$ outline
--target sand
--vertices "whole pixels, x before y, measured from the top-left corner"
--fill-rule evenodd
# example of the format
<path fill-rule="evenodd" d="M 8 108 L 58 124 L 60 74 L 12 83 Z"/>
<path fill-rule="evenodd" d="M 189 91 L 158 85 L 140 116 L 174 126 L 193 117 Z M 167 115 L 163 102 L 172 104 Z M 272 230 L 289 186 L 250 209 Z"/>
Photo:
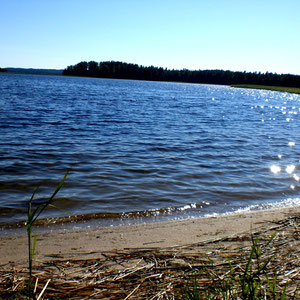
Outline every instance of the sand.
<path fill-rule="evenodd" d="M 38 233 L 37 238 L 36 252 L 34 260 L 34 265 L 55 259 L 86 259 L 97 258 L 102 252 L 140 248 L 163 248 L 187 245 L 201 242 L 213 239 L 248 234 L 253 230 L 262 230 L 267 227 L 272 223 L 294 216 L 299 216 L 300 210 L 300 206 L 295 207 L 258 211 L 212 217 L 207 217 L 195 219 L 183 220 L 178 220 L 148 224 L 93 228 L 84 228 L 73 230 L 62 230 Z M 24 267 L 27 263 L 27 238 L 25 234 L 0 235 L 0 264 L 1 268 Z"/>

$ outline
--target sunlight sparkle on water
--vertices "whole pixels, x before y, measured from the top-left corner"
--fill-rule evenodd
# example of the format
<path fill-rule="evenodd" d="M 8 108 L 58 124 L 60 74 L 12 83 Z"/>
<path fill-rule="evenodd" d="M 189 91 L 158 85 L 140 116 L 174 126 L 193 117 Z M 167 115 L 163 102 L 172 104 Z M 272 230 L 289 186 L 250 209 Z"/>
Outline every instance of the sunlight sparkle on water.
<path fill-rule="evenodd" d="M 292 147 L 293 146 L 295 146 L 295 142 L 289 142 L 288 145 Z"/>
<path fill-rule="evenodd" d="M 275 174 L 279 173 L 281 170 L 281 168 L 280 167 L 276 165 L 272 165 L 270 168 L 271 172 Z"/>
<path fill-rule="evenodd" d="M 295 168 L 295 165 L 288 165 L 286 168 L 286 172 L 290 174 L 292 174 L 295 170 L 296 166 Z"/>
<path fill-rule="evenodd" d="M 293 173 L 293 178 L 297 181 L 299 181 L 300 179 L 298 175 L 294 174 Z"/>

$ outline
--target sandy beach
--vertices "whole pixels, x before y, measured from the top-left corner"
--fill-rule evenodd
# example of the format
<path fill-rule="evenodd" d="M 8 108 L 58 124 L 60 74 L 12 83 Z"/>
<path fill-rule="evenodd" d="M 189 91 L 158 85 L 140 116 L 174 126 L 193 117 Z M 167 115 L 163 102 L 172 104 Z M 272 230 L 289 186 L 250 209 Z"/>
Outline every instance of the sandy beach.
<path fill-rule="evenodd" d="M 207 217 L 195 219 L 182 220 L 136 225 L 95 228 L 83 228 L 75 230 L 44 232 L 37 235 L 37 241 L 35 259 L 36 264 L 52 258 L 70 259 L 73 258 L 93 258 L 99 256 L 103 251 L 120 250 L 134 248 L 156 247 L 165 248 L 196 243 L 212 239 L 226 237 L 232 235 L 250 234 L 251 230 L 262 229 L 270 224 L 295 215 L 299 216 L 300 210 L 300 206 L 295 207 L 258 211 L 212 217 Z M 27 239 L 26 235 L 9 235 L 7 236 L 0 236 L 0 264 L 15 267 L 25 266 L 27 262 Z"/>
<path fill-rule="evenodd" d="M 222 273 L 224 268 L 229 268 L 228 258 L 237 266 L 245 265 L 251 246 L 251 234 L 266 243 L 272 234 L 277 233 L 275 244 L 268 251 L 269 255 L 275 256 L 271 276 L 278 272 L 279 287 L 283 288 L 285 283 L 290 283 L 287 290 L 290 296 L 299 288 L 300 279 L 299 268 L 300 263 L 299 226 L 300 206 L 284 208 L 186 220 L 179 220 L 149 224 L 95 228 L 84 228 L 73 230 L 62 230 L 38 233 L 36 249 L 33 265 L 38 293 L 51 281 L 45 292 L 45 296 L 57 298 L 80 299 L 84 296 L 101 299 L 177 299 L 176 293 L 186 285 L 186 272 L 196 266 L 210 263 L 210 258 Z M 3 278 L 0 284 L 0 294 L 13 295 L 27 278 L 27 236 L 14 234 L 0 236 L 0 274 Z M 207 278 L 203 277 L 204 289 L 208 284 Z"/>

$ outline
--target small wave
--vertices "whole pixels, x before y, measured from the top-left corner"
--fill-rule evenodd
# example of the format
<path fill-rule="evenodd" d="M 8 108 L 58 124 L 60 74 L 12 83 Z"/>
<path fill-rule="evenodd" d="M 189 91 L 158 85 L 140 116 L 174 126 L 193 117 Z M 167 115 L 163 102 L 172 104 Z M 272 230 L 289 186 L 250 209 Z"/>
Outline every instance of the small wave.
<path fill-rule="evenodd" d="M 152 171 L 148 169 L 144 169 L 130 168 L 124 168 L 124 171 L 131 173 L 147 174 L 149 174 L 153 172 L 154 171 Z"/>
<path fill-rule="evenodd" d="M 282 201 L 265 203 L 261 204 L 250 205 L 246 207 L 239 208 L 235 210 L 230 212 L 214 213 L 210 213 L 203 215 L 206 217 L 216 216 L 227 215 L 243 213 L 245 213 L 253 211 L 265 210 L 278 209 L 292 207 L 296 206 L 300 206 L 300 198 L 288 198 Z"/>
<path fill-rule="evenodd" d="M 153 217 L 164 216 L 168 216 L 185 211 L 191 211 L 205 207 L 211 204 L 208 202 L 204 202 L 200 204 L 196 203 L 187 204 L 183 206 L 162 208 L 158 209 L 151 209 L 143 211 L 137 211 L 118 213 L 102 212 L 104 213 L 95 213 L 79 215 L 73 215 L 69 214 L 68 216 L 56 217 L 43 218 L 36 220 L 35 226 L 49 226 L 63 224 L 74 223 L 74 224 L 87 222 L 92 221 L 96 221 L 98 220 L 100 224 L 102 220 L 103 221 L 108 220 L 114 221 L 115 224 L 121 224 L 125 220 L 132 220 L 132 222 L 138 219 L 150 219 Z M 13 229 L 25 227 L 25 221 L 13 223 L 7 224 L 0 224 L 0 229 L 4 230 L 7 229 Z"/>

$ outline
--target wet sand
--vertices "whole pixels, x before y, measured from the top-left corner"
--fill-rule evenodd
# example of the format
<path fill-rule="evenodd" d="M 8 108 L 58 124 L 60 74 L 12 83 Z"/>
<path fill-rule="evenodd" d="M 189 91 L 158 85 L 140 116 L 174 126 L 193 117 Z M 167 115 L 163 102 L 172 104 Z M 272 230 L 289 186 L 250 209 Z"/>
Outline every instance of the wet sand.
<path fill-rule="evenodd" d="M 96 228 L 84 228 L 73 230 L 62 230 L 38 233 L 34 264 L 38 264 L 55 258 L 64 259 L 86 259 L 101 257 L 101 252 L 138 248 L 162 248 L 186 245 L 229 236 L 249 233 L 253 230 L 263 229 L 270 226 L 271 222 L 277 222 L 292 216 L 299 215 L 300 211 L 300 206 L 293 207 L 260 211 L 255 211 L 236 214 L 185 220 L 179 220 L 147 224 Z M 0 236 L 0 264 L 2 268 L 21 267 L 26 266 L 27 262 L 27 239 L 26 235 L 15 234 L 13 235 L 4 235 Z"/>

